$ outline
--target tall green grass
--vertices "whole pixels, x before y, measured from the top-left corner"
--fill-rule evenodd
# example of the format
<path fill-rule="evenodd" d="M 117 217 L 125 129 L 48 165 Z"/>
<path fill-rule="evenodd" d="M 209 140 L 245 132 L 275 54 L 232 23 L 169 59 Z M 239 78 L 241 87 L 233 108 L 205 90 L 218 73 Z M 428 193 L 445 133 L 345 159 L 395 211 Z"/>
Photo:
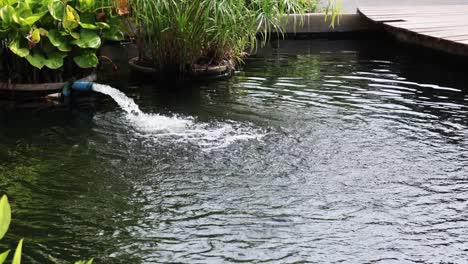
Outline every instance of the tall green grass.
<path fill-rule="evenodd" d="M 316 9 L 317 5 L 317 0 L 130 0 L 131 16 L 136 40 L 139 51 L 140 63 L 152 66 L 160 70 L 177 70 L 181 72 L 187 71 L 192 64 L 218 64 L 224 61 L 241 61 L 246 48 L 254 49 L 269 39 L 272 31 L 282 34 L 282 26 L 286 23 L 285 15 L 292 13 L 301 13 Z"/>

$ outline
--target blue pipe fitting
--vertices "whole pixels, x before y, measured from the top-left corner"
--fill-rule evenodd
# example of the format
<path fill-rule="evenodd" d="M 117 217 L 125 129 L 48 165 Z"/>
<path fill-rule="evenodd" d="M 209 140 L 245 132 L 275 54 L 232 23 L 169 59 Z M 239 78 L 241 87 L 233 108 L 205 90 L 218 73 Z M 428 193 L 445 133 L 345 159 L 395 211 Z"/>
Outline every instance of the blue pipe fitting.
<path fill-rule="evenodd" d="M 65 84 L 62 90 L 62 96 L 67 97 L 71 95 L 71 91 L 70 88 L 71 88 L 69 83 L 65 83 Z"/>
<path fill-rule="evenodd" d="M 78 81 L 73 83 L 71 87 L 73 90 L 78 91 L 87 92 L 92 91 L 92 87 L 94 83 L 92 82 Z"/>

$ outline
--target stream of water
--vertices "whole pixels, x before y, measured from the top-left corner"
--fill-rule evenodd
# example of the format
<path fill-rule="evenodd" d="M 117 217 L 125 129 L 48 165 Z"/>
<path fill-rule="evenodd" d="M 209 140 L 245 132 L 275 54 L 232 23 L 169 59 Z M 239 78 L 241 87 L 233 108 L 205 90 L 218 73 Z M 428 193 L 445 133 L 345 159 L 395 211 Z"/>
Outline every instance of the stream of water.
<path fill-rule="evenodd" d="M 93 90 L 110 96 L 100 96 L 96 103 L 60 111 L 36 110 L 30 113 L 0 111 L 0 194 L 8 193 L 13 211 L 12 226 L 6 237 L 0 241 L 0 249 L 13 248 L 19 239 L 24 238 L 23 263 L 51 263 L 50 256 L 66 263 L 94 257 L 96 263 L 124 264 L 157 263 L 409 263 L 466 263 L 468 251 L 468 79 L 465 64 L 439 60 L 433 54 L 398 46 L 387 41 L 367 39 L 361 40 L 280 41 L 266 47 L 250 57 L 233 78 L 185 84 L 181 87 L 127 80 L 121 73 L 107 82 L 112 86 L 95 85 Z"/>
<path fill-rule="evenodd" d="M 152 114 L 144 113 L 134 101 L 134 100 L 128 97 L 122 92 L 108 85 L 94 84 L 92 88 L 93 91 L 108 95 L 126 112 L 126 117 L 138 131 L 141 136 L 152 139 L 163 138 L 166 142 L 169 140 L 176 143 L 191 143 L 199 146 L 204 150 L 210 150 L 222 148 L 237 141 L 244 140 L 260 140 L 263 136 L 261 131 L 252 129 L 245 125 L 223 122 L 224 123 L 205 124 L 195 122 L 194 118 L 188 117 L 183 118 L 178 116 L 165 116 L 158 114 Z"/>

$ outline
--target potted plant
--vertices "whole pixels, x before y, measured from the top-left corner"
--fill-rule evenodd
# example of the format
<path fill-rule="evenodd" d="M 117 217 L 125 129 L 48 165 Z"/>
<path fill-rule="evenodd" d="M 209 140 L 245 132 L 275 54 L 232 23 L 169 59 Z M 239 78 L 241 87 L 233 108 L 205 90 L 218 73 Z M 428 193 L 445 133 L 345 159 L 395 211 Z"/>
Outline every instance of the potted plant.
<path fill-rule="evenodd" d="M 242 62 L 246 54 L 246 48 L 254 49 L 268 40 L 271 31 L 279 32 L 286 21 L 285 17 L 292 13 L 302 13 L 315 7 L 317 1 L 305 0 L 240 0 L 236 1 L 228 0 L 180 0 L 176 1 L 160 0 L 132 0 L 130 4 L 131 10 L 131 21 L 130 26 L 138 51 L 138 57 L 130 60 L 131 67 L 140 72 L 164 75 L 171 73 L 194 76 L 230 73 L 238 63 Z"/>
<path fill-rule="evenodd" d="M 115 3 L 110 0 L 0 0 L 0 48 L 1 56 L 0 75 L 1 79 L 0 90 L 23 90 L 28 91 L 61 89 L 63 82 L 69 79 L 87 77 L 91 81 L 95 78 L 94 71 L 99 63 L 98 51 L 105 39 L 114 40 L 123 40 L 123 34 L 120 28 L 120 20 L 118 10 Z"/>

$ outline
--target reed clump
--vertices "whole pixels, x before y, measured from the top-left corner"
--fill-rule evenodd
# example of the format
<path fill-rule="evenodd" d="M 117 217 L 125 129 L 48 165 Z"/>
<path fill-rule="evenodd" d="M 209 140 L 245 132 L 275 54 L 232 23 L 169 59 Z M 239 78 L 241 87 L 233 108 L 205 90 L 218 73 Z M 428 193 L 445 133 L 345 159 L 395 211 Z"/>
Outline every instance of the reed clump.
<path fill-rule="evenodd" d="M 219 65 L 228 62 L 232 65 L 243 60 L 246 50 L 252 50 L 266 42 L 273 32 L 282 35 L 282 27 L 286 22 L 286 15 L 293 13 L 300 14 L 317 9 L 317 0 L 131 0 L 130 4 L 131 10 L 131 30 L 139 50 L 139 58 L 138 62 L 140 65 L 152 67 L 161 72 L 169 71 L 186 72 L 194 65 Z M 331 16 L 335 15 L 335 5 L 331 5 Z"/>

